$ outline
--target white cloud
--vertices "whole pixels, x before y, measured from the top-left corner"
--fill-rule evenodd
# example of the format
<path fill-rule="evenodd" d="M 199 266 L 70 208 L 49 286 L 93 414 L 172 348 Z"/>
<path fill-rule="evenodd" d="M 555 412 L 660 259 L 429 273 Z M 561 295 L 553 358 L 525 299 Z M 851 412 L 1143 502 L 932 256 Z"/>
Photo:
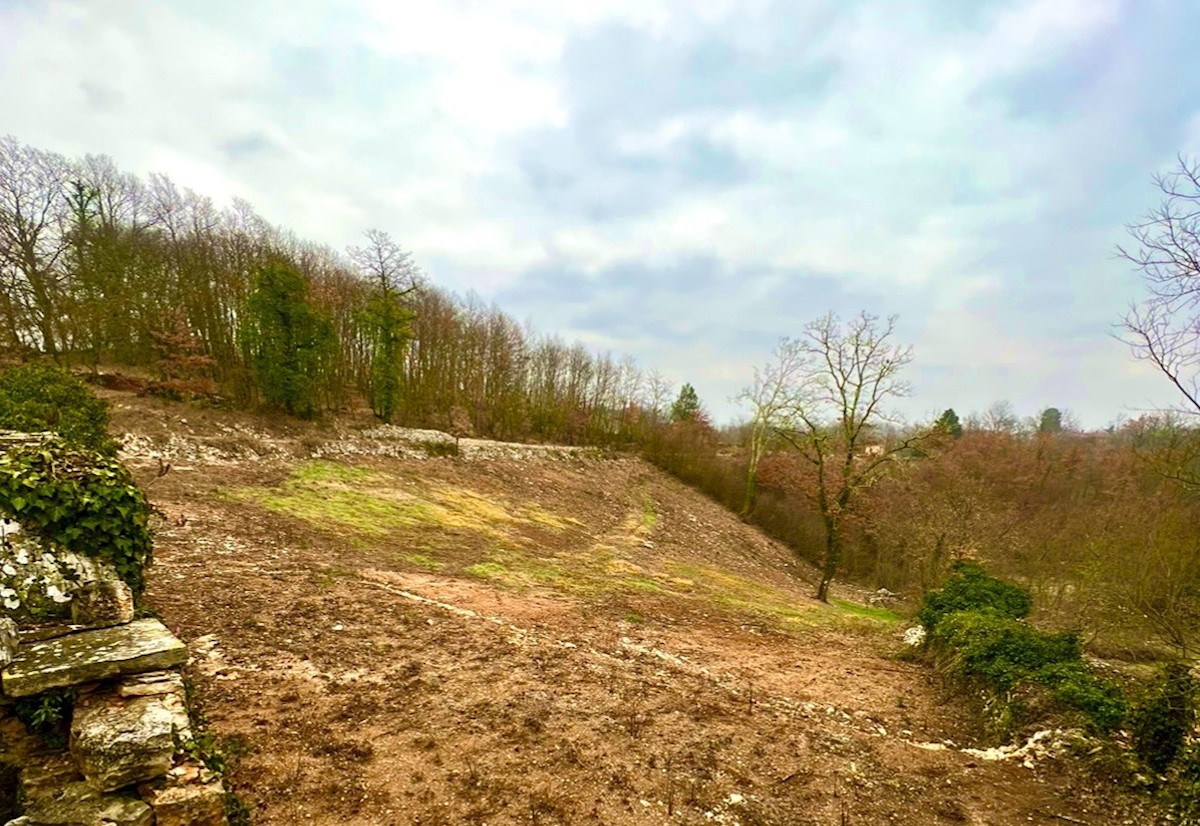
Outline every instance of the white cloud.
<path fill-rule="evenodd" d="M 985 399 L 1048 394 L 1075 369 L 1088 377 L 1072 389 L 1092 418 L 1132 393 L 1112 378 L 1132 368 L 1137 389 L 1154 382 L 1106 339 L 1104 322 L 1127 297 L 1098 290 L 1059 312 L 1068 336 L 1046 330 L 1055 309 L 1021 304 L 1048 296 L 1046 284 L 1117 283 L 1109 246 L 1120 225 L 1149 204 L 1134 204 L 1118 219 L 1088 212 L 1109 190 L 1107 175 L 1144 179 L 1152 169 L 1128 168 L 1120 153 L 1133 146 L 1157 163 L 1200 143 L 1199 115 L 1180 111 L 1177 134 L 1140 121 L 1143 109 L 1173 87 L 1146 80 L 1177 17 L 1153 5 L 1101 0 L 1021 0 L 978 12 L 972 4 L 873 0 L 840 6 L 720 0 L 607 0 L 587 3 L 529 0 L 418 2 L 139 4 L 117 0 L 57 1 L 0 7 L 0 133 L 69 154 L 106 153 L 134 172 L 160 171 L 219 201 L 243 195 L 271 221 L 338 248 L 357 241 L 364 228 L 379 225 L 440 269 L 432 277 L 454 288 L 518 292 L 530 272 L 553 265 L 591 275 L 576 303 L 604 304 L 610 269 L 640 264 L 650 279 L 679 260 L 716 260 L 721 283 L 700 296 L 688 292 L 627 302 L 629 313 L 659 321 L 690 314 L 717 344 L 656 337 L 652 322 L 630 340 L 598 327 L 575 330 L 599 345 L 632 350 L 648 365 L 703 374 L 697 383 L 720 413 L 740 370 L 764 357 L 743 340 L 794 332 L 805 319 L 849 302 L 906 313 L 931 377 L 950 375 L 962 395 Z M 1080 93 L 1061 92 L 1078 113 L 1053 111 L 1048 119 L 1025 116 L 1005 86 L 1036 70 L 1052 80 L 1090 71 L 1078 54 L 1105 65 Z M 571 75 L 571 58 L 615 27 L 644 52 L 601 54 L 588 78 Z M 510 309 L 551 329 L 570 329 L 565 309 L 529 300 Z M 535 181 L 529 162 L 553 159 L 551 183 Z M 704 163 L 728 162 L 727 176 L 705 177 Z"/>

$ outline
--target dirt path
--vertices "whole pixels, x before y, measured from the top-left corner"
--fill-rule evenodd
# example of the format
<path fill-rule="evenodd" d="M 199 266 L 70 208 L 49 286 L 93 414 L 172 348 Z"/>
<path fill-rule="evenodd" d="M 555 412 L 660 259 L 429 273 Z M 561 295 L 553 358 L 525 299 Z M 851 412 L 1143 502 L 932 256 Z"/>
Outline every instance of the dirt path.
<path fill-rule="evenodd" d="M 896 660 L 898 627 L 814 604 L 790 554 L 688 489 L 636 460 L 354 458 L 352 468 L 279 457 L 256 463 L 194 462 L 152 483 L 150 493 L 166 515 L 149 590 L 151 602 L 193 648 L 192 674 L 214 729 L 247 748 L 232 781 L 262 824 L 659 823 L 702 824 L 1095 824 L 1151 822 L 1120 797 L 1098 796 L 1066 760 L 990 762 L 940 744 L 970 740 L 969 716 L 922 665 Z M 156 463 L 132 459 L 148 478 Z"/>

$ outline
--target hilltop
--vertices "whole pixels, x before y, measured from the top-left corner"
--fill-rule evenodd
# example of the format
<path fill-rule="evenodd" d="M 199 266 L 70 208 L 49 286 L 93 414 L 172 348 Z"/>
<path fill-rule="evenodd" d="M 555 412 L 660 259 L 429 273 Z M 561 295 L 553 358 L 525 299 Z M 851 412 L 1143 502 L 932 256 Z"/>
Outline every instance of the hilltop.
<path fill-rule="evenodd" d="M 981 744 L 969 711 L 924 665 L 899 659 L 903 621 L 844 587 L 829 606 L 811 599 L 815 576 L 786 548 L 673 478 L 633 456 L 471 441 L 456 459 L 445 436 L 394 429 L 286 423 L 109 393 L 115 430 L 127 439 L 125 457 L 165 516 L 149 581 L 148 602 L 192 647 L 191 675 L 213 729 L 243 752 L 231 781 L 262 824 L 491 823 L 990 824 L 1147 822 L 1130 801 L 1098 796 L 1069 759 L 1048 759 L 1036 746 L 1007 761 L 962 748 Z"/>

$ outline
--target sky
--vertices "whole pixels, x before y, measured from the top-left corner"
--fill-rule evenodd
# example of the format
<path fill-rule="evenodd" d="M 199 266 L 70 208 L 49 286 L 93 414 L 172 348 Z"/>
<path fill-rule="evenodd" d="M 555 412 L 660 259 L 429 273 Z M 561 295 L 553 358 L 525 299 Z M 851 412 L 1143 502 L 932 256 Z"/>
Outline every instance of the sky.
<path fill-rule="evenodd" d="M 1114 338 L 1114 325 L 1141 290 L 1136 274 L 1113 254 L 1126 229 L 1158 202 L 1151 178 L 1183 154 L 1200 154 L 1200 4 L 1191 0 L 788 0 L 339 0 L 174 0 L 0 0 L 0 134 L 70 155 L 107 154 L 132 173 L 161 172 L 221 203 L 244 197 L 270 222 L 341 250 L 377 226 L 411 251 L 433 283 L 495 303 L 518 319 L 693 384 L 719 422 L 738 415 L 731 400 L 778 341 L 824 313 L 898 315 L 896 341 L 913 344 L 912 395 L 897 407 L 914 420 L 953 406 L 962 416 L 1004 398 L 1023 416 L 1056 405 L 1092 428 L 1175 401 L 1165 382 Z"/>

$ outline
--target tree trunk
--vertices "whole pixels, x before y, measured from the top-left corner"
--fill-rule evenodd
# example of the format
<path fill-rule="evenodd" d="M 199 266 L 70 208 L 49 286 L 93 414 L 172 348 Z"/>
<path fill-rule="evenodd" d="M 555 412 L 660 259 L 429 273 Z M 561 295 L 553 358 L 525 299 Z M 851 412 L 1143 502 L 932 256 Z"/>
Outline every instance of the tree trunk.
<path fill-rule="evenodd" d="M 824 521 L 826 530 L 825 555 L 821 574 L 821 578 L 816 595 L 817 599 L 823 602 L 828 602 L 828 594 L 830 585 L 834 578 L 840 561 L 841 549 L 837 536 L 837 526 L 835 520 L 826 517 Z"/>
<path fill-rule="evenodd" d="M 742 520 L 748 522 L 756 504 L 757 484 L 757 469 L 753 464 L 748 471 L 746 483 L 744 500 L 740 515 Z"/>

